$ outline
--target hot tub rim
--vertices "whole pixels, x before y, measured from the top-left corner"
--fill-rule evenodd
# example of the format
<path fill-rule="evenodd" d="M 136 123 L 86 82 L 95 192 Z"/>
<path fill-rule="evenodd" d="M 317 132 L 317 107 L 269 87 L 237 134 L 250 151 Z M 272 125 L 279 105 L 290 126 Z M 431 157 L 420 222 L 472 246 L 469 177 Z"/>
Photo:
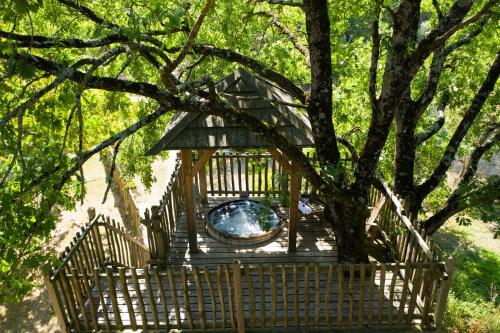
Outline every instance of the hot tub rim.
<path fill-rule="evenodd" d="M 241 236 L 234 236 L 223 232 L 217 229 L 209 222 L 209 218 L 212 212 L 222 207 L 231 203 L 240 202 L 244 202 L 249 201 L 261 204 L 263 203 L 259 201 L 251 199 L 237 199 L 235 200 L 231 200 L 220 204 L 214 207 L 207 212 L 205 219 L 205 228 L 210 236 L 215 239 L 224 243 L 231 244 L 237 243 L 239 245 L 243 245 L 239 242 L 249 243 L 245 245 L 254 245 L 259 244 L 268 240 L 276 236 L 282 229 L 285 223 L 285 218 L 280 215 L 273 206 L 267 207 L 274 212 L 279 219 L 279 223 L 275 226 L 269 231 L 261 235 L 245 237 Z"/>

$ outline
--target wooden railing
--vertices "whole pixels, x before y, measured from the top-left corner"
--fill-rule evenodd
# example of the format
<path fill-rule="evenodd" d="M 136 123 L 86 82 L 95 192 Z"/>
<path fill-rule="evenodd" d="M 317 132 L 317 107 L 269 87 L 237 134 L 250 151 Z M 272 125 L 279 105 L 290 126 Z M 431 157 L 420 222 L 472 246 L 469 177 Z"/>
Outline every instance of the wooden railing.
<path fill-rule="evenodd" d="M 404 214 L 402 206 L 397 197 L 385 183 L 380 179 L 376 179 L 370 193 L 370 205 L 372 207 L 372 214 L 369 219 L 368 223 L 376 223 L 392 247 L 396 255 L 395 260 L 403 262 L 433 261 L 434 257 L 431 249 L 432 245 L 431 239 L 425 235 L 422 231 L 421 225 L 415 220 L 412 221 Z"/>
<path fill-rule="evenodd" d="M 140 241 L 128 234 L 126 230 L 114 221 L 99 215 L 84 226 L 76 234 L 69 246 L 61 253 L 59 265 L 55 268 L 48 266 L 44 267 L 45 280 L 55 312 L 64 331 L 73 324 L 75 328 L 80 327 L 77 319 L 77 309 L 83 309 L 89 300 L 91 292 L 96 285 L 95 274 L 99 275 L 105 267 L 145 267 L 149 256 L 149 251 Z M 77 275 L 81 278 L 76 279 Z"/>
<path fill-rule="evenodd" d="M 241 265 L 237 262 L 232 265 L 221 265 L 209 268 L 196 266 L 171 268 L 162 271 L 130 268 L 96 270 L 91 273 L 74 269 L 68 274 L 62 272 L 60 278 L 51 280 L 51 284 L 60 290 L 61 307 L 59 311 L 65 331 L 141 329 L 184 329 L 237 328 L 240 332 L 247 328 L 260 328 L 291 327 L 312 328 L 384 326 L 395 327 L 412 324 L 431 325 L 442 312 L 441 306 L 449 288 L 449 279 L 436 268 L 437 263 L 411 263 L 344 265 L 295 264 L 291 265 Z M 408 273 L 411 268 L 415 271 L 413 277 Z M 408 272 L 403 277 L 399 271 Z"/>
<path fill-rule="evenodd" d="M 113 186 L 117 189 L 123 202 L 123 207 L 127 215 L 126 222 L 130 224 L 130 230 L 131 234 L 135 236 L 142 240 L 141 217 L 139 209 L 131 190 L 123 181 L 120 171 L 119 167 L 116 166 L 112 175 L 113 182 Z M 112 150 L 102 150 L 100 156 L 104 166 L 107 173 L 110 171 L 113 157 L 113 153 Z"/>
<path fill-rule="evenodd" d="M 240 193 L 247 193 L 252 196 L 277 195 L 288 183 L 286 176 L 287 174 L 280 163 L 269 154 L 233 154 L 215 153 L 207 162 L 207 191 L 209 195 L 215 196 L 223 196 L 240 195 Z"/>
<path fill-rule="evenodd" d="M 184 205 L 183 187 L 180 175 L 181 171 L 180 165 L 180 161 L 176 159 L 176 164 L 166 189 L 158 206 L 152 206 L 151 211 L 146 210 L 145 215 L 145 219 L 142 220 L 142 224 L 146 226 L 148 242 L 150 252 L 150 264 L 160 264 L 168 253 L 168 249 L 174 240 L 177 228 L 182 212 Z"/>

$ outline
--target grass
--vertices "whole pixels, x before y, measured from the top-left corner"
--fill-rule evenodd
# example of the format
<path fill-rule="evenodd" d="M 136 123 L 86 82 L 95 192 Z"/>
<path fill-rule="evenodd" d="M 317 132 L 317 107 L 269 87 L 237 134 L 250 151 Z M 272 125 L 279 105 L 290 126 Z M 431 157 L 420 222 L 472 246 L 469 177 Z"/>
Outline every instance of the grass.
<path fill-rule="evenodd" d="M 444 332 L 467 333 L 500 332 L 500 307 L 498 293 L 500 286 L 500 254 L 488 250 L 480 245 L 472 242 L 467 229 L 459 226 L 454 226 L 443 229 L 436 237 L 436 244 L 442 257 L 452 255 L 456 261 L 456 269 L 453 279 L 444 320 Z"/>

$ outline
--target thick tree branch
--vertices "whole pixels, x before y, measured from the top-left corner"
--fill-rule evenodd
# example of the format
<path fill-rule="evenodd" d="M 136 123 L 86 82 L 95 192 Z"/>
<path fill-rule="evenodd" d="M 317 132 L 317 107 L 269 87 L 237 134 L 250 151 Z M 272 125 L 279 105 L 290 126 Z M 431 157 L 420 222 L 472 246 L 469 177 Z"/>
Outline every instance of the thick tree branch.
<path fill-rule="evenodd" d="M 421 118 L 422 115 L 435 97 L 439 83 L 444 67 L 446 56 L 442 48 L 440 48 L 434 52 L 434 53 L 430 67 L 426 86 L 417 100 L 412 103 L 413 112 L 417 120 Z"/>
<path fill-rule="evenodd" d="M 93 59 L 94 58 L 84 59 L 80 60 L 74 64 L 58 72 L 52 71 L 50 73 L 58 76 L 55 80 L 34 94 L 17 108 L 6 115 L 0 120 L 0 132 L 4 125 L 12 118 L 21 116 L 25 111 L 33 102 L 38 100 L 57 87 L 64 81 L 72 76 L 76 71 L 76 69 L 86 65 L 92 64 L 94 66 L 99 66 L 105 63 L 105 62 L 121 53 L 125 52 L 125 49 L 120 47 L 111 50 L 103 54 L 101 57 Z M 3 58 L 2 54 L 0 58 Z"/>
<path fill-rule="evenodd" d="M 330 41 L 330 25 L 328 13 L 328 4 L 326 0 L 305 0 L 303 7 L 306 18 L 306 26 L 311 66 L 311 88 L 308 106 L 306 110 L 312 127 L 312 131 L 319 162 L 322 167 L 329 165 L 336 167 L 340 159 L 340 154 L 336 140 L 335 130 L 333 125 L 332 116 L 332 75 Z M 343 181 L 340 178 L 337 185 Z"/>
<path fill-rule="evenodd" d="M 494 88 L 500 72 L 500 51 L 499 51 L 494 62 L 491 66 L 486 77 L 477 93 L 475 95 L 469 107 L 466 111 L 460 123 L 456 129 L 446 148 L 444 153 L 438 165 L 429 178 L 424 182 L 416 187 L 415 191 L 415 195 L 422 201 L 430 192 L 436 188 L 445 175 L 448 169 L 455 158 L 459 146 L 472 125 L 474 120 L 481 110 L 487 98 Z"/>
<path fill-rule="evenodd" d="M 386 10 L 390 15 L 393 19 L 395 19 L 399 16 L 398 15 L 394 10 L 394 9 L 384 3 L 384 0 L 375 0 L 375 2 L 377 2 L 379 9 L 380 7 Z"/>
<path fill-rule="evenodd" d="M 308 106 L 300 104 L 294 103 L 290 103 L 275 99 L 269 98 L 262 96 L 238 96 L 237 94 L 219 93 L 219 95 L 232 99 L 241 100 L 261 100 L 266 101 L 273 104 L 278 104 L 292 107 L 296 108 L 300 108 L 304 109 Z"/>
<path fill-rule="evenodd" d="M 115 43 L 121 43 L 129 41 L 126 36 L 119 34 L 111 34 L 105 37 L 98 39 L 94 39 L 84 40 L 76 38 L 62 39 L 49 37 L 38 35 L 31 36 L 12 33 L 0 30 L 0 37 L 10 40 L 19 42 L 15 46 L 20 48 L 22 47 L 37 48 L 41 49 L 48 48 L 90 48 L 106 46 Z"/>
<path fill-rule="evenodd" d="M 177 104 L 180 100 L 175 96 L 161 89 L 155 85 L 143 82 L 140 82 L 90 75 L 77 70 L 72 71 L 68 79 L 81 84 L 85 79 L 85 88 L 100 89 L 110 91 L 117 91 L 140 95 L 156 100 L 161 104 Z M 0 53 L 0 59 L 12 59 L 26 62 L 31 64 L 42 71 L 56 75 L 66 68 L 67 66 L 36 56 L 22 52 L 7 56 Z"/>
<path fill-rule="evenodd" d="M 374 175 L 382 152 L 389 134 L 390 127 L 397 111 L 404 107 L 402 101 L 413 77 L 407 69 L 407 51 L 411 44 L 418 28 L 420 13 L 420 1 L 408 0 L 402 0 L 397 10 L 394 22 L 391 42 L 392 46 L 386 60 L 381 92 L 375 109 L 372 109 L 371 119 L 366 140 L 355 169 L 355 181 L 352 187 L 353 191 L 360 197 L 366 198 L 372 179 Z"/>
<path fill-rule="evenodd" d="M 473 4 L 473 0 L 456 0 L 451 8 L 449 13 L 440 20 L 437 27 L 430 32 L 418 45 L 409 57 L 408 62 L 412 66 L 412 70 L 416 71 L 426 58 L 435 50 L 441 46 L 456 32 L 480 20 L 485 16 L 490 15 L 492 7 L 499 1 L 497 0 L 489 0 L 478 13 L 465 20 L 464 19 L 469 12 Z"/>
<path fill-rule="evenodd" d="M 292 7 L 301 8 L 303 7 L 303 3 L 302 2 L 298 2 L 282 0 L 255 0 L 255 2 L 266 2 L 272 5 L 277 5 L 288 6 Z"/>
<path fill-rule="evenodd" d="M 275 71 L 268 68 L 259 62 L 251 58 L 228 49 L 223 49 L 208 45 L 193 45 L 192 50 L 197 54 L 209 56 L 214 56 L 230 62 L 235 62 L 249 68 L 263 77 L 277 84 L 281 88 L 291 94 L 295 98 L 296 98 L 302 103 L 306 103 L 306 95 L 303 89 L 298 86 L 292 81 L 285 76 Z"/>
<path fill-rule="evenodd" d="M 493 134 L 487 133 L 483 138 L 482 143 L 475 148 L 467 162 L 464 172 L 456 188 L 449 197 L 445 206 L 432 216 L 426 220 L 422 222 L 427 234 L 432 234 L 437 230 L 452 216 L 471 206 L 464 203 L 464 198 L 469 197 L 474 198 L 474 203 L 480 202 L 484 203 L 497 201 L 499 197 L 491 194 L 490 190 L 496 186 L 500 190 L 500 182 L 494 182 L 494 184 L 488 184 L 469 193 L 464 193 L 464 191 L 470 183 L 474 176 L 478 168 L 478 164 L 484 153 L 500 141 L 500 131 L 498 127 L 492 130 Z"/>
<path fill-rule="evenodd" d="M 417 133 L 415 139 L 417 145 L 421 145 L 424 142 L 430 138 L 435 134 L 441 129 L 445 122 L 445 115 L 443 111 L 444 110 L 438 110 L 438 116 L 437 120 L 424 131 L 420 133 Z"/>
<path fill-rule="evenodd" d="M 85 6 L 77 2 L 72 1 L 68 0 L 58 0 L 58 2 L 66 6 L 75 10 L 83 15 L 93 22 L 98 24 L 106 28 L 120 28 L 118 25 L 112 22 L 105 20 L 98 15 L 88 7 Z"/>
<path fill-rule="evenodd" d="M 443 18 L 443 14 L 439 4 L 438 0 L 432 0 L 432 3 L 435 9 L 439 20 L 441 20 Z"/>

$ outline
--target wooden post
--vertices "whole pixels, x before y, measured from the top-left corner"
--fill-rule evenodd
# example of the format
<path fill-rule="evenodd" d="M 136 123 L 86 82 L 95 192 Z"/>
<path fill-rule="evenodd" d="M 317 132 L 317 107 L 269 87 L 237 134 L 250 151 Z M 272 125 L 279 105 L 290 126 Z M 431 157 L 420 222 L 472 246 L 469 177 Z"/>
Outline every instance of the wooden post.
<path fill-rule="evenodd" d="M 46 287 L 48 291 L 49 298 L 55 313 L 57 320 L 62 332 L 70 332 L 65 315 L 64 309 L 55 287 L 55 282 L 51 280 L 50 276 L 52 269 L 47 263 L 42 269 L 44 278 L 44 282 Z"/>
<path fill-rule="evenodd" d="M 199 176 L 199 190 L 201 198 L 201 203 L 203 204 L 208 204 L 207 189 L 206 172 L 205 168 L 205 164 L 203 164 L 200 169 L 198 174 Z M 199 151 L 199 155 L 201 159 L 201 151 Z"/>
<path fill-rule="evenodd" d="M 442 280 L 434 314 L 435 327 L 439 329 L 442 323 L 443 318 L 445 310 L 449 290 L 451 286 L 452 277 L 455 269 L 455 262 L 453 258 L 449 257 L 445 262 L 445 269 L 448 276 Z"/>
<path fill-rule="evenodd" d="M 291 179 L 290 184 L 290 195 L 289 218 L 289 224 L 288 247 L 288 252 L 296 252 L 297 225 L 299 221 L 298 204 L 300 188 L 300 177 L 299 170 L 296 163 L 292 161 L 290 171 L 290 175 Z"/>
<path fill-rule="evenodd" d="M 233 265 L 234 283 L 235 299 L 236 303 L 237 317 L 237 329 L 238 333 L 244 333 L 245 331 L 244 313 L 243 304 L 242 292 L 241 279 L 241 271 L 240 262 L 237 260 L 235 260 Z"/>
<path fill-rule="evenodd" d="M 193 190 L 192 162 L 191 150 L 183 149 L 181 152 L 182 174 L 183 179 L 185 200 L 186 208 L 186 216 L 187 220 L 188 232 L 189 248 L 191 253 L 194 253 L 198 251 L 197 245 L 197 241 L 195 209 Z"/>
<path fill-rule="evenodd" d="M 94 220 L 96 216 L 96 209 L 94 207 L 90 207 L 87 209 L 88 217 L 90 222 Z"/>
<path fill-rule="evenodd" d="M 167 250 L 169 246 L 167 237 L 164 230 L 161 226 L 161 219 L 159 211 L 159 206 L 151 206 L 151 215 L 150 217 L 148 211 L 145 212 L 145 219 L 142 219 L 141 222 L 147 229 L 147 234 L 149 239 L 149 243 L 150 257 L 155 260 L 162 261 L 165 259 Z"/>

